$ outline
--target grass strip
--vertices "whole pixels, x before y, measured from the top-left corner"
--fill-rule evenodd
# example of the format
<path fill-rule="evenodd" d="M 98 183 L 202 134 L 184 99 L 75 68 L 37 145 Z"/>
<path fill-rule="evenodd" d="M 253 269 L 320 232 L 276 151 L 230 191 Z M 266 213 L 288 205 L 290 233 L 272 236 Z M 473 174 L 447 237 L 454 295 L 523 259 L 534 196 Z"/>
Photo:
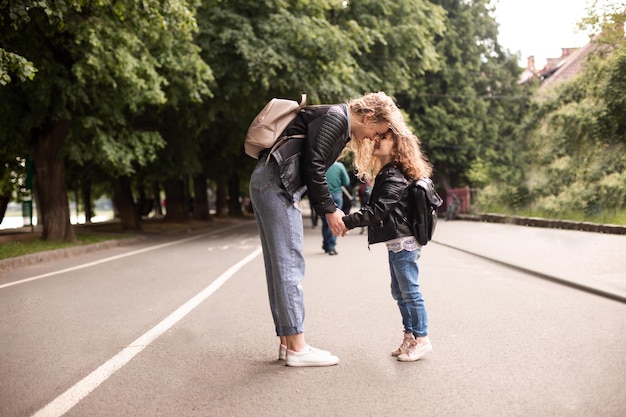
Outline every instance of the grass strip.
<path fill-rule="evenodd" d="M 73 243 L 48 241 L 44 241 L 36 237 L 35 238 L 21 241 L 11 241 L 0 244 L 0 259 L 4 259 L 41 252 L 67 248 L 92 244 L 110 240 L 122 239 L 132 237 L 134 234 L 126 234 L 122 233 L 118 234 L 106 233 L 77 233 L 77 241 Z"/>

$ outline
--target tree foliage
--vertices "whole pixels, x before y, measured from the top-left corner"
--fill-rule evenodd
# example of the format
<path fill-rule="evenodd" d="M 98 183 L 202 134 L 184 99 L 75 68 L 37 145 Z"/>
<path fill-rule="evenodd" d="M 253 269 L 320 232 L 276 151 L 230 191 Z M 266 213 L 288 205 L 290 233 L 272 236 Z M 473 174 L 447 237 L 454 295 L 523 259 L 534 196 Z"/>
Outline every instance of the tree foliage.
<path fill-rule="evenodd" d="M 180 204 L 167 212 L 185 218 L 191 190 L 202 200 L 207 178 L 218 185 L 218 198 L 230 201 L 232 213 L 236 212 L 239 194 L 246 194 L 247 180 L 255 161 L 243 154 L 244 131 L 258 110 L 272 97 L 297 97 L 307 92 L 310 104 L 341 102 L 364 93 L 381 90 L 394 95 L 419 134 L 442 182 L 449 186 L 465 185 L 470 177 L 497 175 L 502 178 L 519 176 L 501 167 L 513 165 L 519 143 L 509 140 L 525 104 L 515 83 L 519 69 L 497 42 L 497 27 L 486 0 L 370 0 L 348 1 L 326 0 L 212 0 L 196 1 L 67 0 L 56 2 L 16 0 L 0 3 L 0 143 L 3 160 L 31 155 L 35 163 L 37 191 L 46 238 L 72 240 L 67 199 L 67 183 L 74 191 L 95 182 L 108 185 L 123 209 L 134 211 L 134 199 L 156 184 L 166 185 L 168 205 L 177 199 Z M 133 216 L 123 215 L 123 222 L 134 223 Z"/>
<path fill-rule="evenodd" d="M 65 180 L 65 158 L 69 157 L 86 166 L 96 165 L 112 175 L 127 175 L 133 173 L 137 165 L 144 165 L 155 158 L 155 152 L 165 144 L 156 126 L 141 123 L 143 116 L 156 106 L 181 105 L 188 101 L 198 101 L 209 92 L 207 83 L 211 78 L 210 68 L 199 58 L 199 49 L 193 42 L 193 34 L 196 28 L 192 5 L 178 0 L 163 2 L 152 0 L 137 2 L 128 0 L 89 2 L 81 1 L 45 2 L 19 0 L 1 5 L 0 36 L 2 50 L 24 58 L 17 74 L 28 74 L 30 63 L 36 72 L 32 80 L 10 82 L 0 89 L 0 130 L 2 141 L 19 141 L 25 145 L 21 152 L 31 152 L 37 175 L 37 188 L 44 238 L 74 240 L 73 232 L 70 227 Z"/>
<path fill-rule="evenodd" d="M 444 60 L 439 71 L 427 71 L 423 76 L 412 78 L 410 87 L 399 95 L 401 103 L 409 114 L 427 154 L 435 166 L 435 174 L 444 188 L 458 187 L 470 184 L 469 170 L 480 171 L 483 176 L 492 176 L 498 168 L 515 156 L 515 145 L 511 140 L 514 127 L 523 115 L 526 99 L 522 90 L 516 82 L 521 70 L 517 65 L 515 57 L 503 50 L 497 41 L 497 26 L 488 1 L 437 0 L 433 3 L 441 5 L 447 14 L 445 33 L 437 38 L 436 51 Z"/>
<path fill-rule="evenodd" d="M 206 113 L 212 121 L 201 138 L 206 174 L 224 184 L 234 174 L 246 180 L 255 162 L 243 153 L 243 140 L 247 126 L 257 112 L 272 97 L 299 98 L 301 93 L 307 93 L 309 104 L 344 102 L 347 98 L 371 91 L 402 89 L 410 79 L 439 64 L 433 45 L 434 36 L 443 30 L 443 9 L 421 1 L 371 1 L 343 2 L 322 0 L 305 2 L 279 0 L 258 2 L 241 1 L 219 2 L 205 2 L 199 11 L 198 20 L 201 29 L 197 41 L 204 59 L 211 63 L 216 79 L 215 96 L 206 102 Z M 240 191 L 246 193 L 245 180 Z"/>

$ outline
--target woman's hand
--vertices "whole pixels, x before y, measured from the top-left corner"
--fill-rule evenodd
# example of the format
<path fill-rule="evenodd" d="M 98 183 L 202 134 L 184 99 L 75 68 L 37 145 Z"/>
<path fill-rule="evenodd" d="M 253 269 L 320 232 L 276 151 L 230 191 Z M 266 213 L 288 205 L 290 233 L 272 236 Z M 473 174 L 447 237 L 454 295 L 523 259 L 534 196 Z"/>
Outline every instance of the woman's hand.
<path fill-rule="evenodd" d="M 345 236 L 348 230 L 345 226 L 343 219 L 345 215 L 342 210 L 338 209 L 332 213 L 326 213 L 325 217 L 329 227 L 334 236 Z"/>

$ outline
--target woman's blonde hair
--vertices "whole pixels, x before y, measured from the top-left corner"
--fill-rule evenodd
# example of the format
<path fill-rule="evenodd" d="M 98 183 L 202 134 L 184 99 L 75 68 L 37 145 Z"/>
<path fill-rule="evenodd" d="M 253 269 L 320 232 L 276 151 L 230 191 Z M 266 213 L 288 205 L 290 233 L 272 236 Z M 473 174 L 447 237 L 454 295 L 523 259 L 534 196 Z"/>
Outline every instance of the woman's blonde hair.
<path fill-rule="evenodd" d="M 412 133 L 406 123 L 402 114 L 391 97 L 382 92 L 368 94 L 356 99 L 350 100 L 348 105 L 352 115 L 361 116 L 361 120 L 352 120 L 351 123 L 367 125 L 385 122 L 389 124 L 389 129 L 384 135 L 390 135 L 394 142 L 393 153 L 394 164 L 400 168 L 406 176 L 412 179 L 416 179 L 432 175 L 432 165 L 422 153 L 418 137 Z M 362 140 L 358 141 L 351 138 L 346 147 L 346 152 L 353 152 L 353 163 L 355 170 L 355 175 L 362 180 L 372 181 L 381 168 L 379 159 L 372 156 L 374 140 Z"/>

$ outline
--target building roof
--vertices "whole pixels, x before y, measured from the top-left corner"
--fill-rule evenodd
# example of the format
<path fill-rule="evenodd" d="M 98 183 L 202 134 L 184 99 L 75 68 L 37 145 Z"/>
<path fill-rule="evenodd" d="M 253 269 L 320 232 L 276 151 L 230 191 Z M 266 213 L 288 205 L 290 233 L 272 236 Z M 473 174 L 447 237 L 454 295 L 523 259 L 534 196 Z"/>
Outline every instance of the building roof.
<path fill-rule="evenodd" d="M 563 82 L 573 77 L 579 73 L 587 59 L 589 53 L 597 48 L 597 44 L 593 43 L 589 43 L 584 46 L 575 50 L 574 52 L 563 58 L 557 59 L 552 63 L 553 65 L 548 69 L 549 71 L 543 79 L 540 89 L 544 89 L 556 84 Z M 550 64 L 550 60 L 548 60 L 547 68 Z"/>
<path fill-rule="evenodd" d="M 521 73 L 518 83 L 524 84 L 536 79 L 540 80 L 541 84 L 540 89 L 544 89 L 550 86 L 567 80 L 573 77 L 580 71 L 590 52 L 597 48 L 596 43 L 589 43 L 580 48 L 561 48 L 562 52 L 561 56 L 557 58 L 548 58 L 545 66 L 541 69 L 537 70 L 535 67 L 535 60 L 533 55 L 528 58 L 527 68 Z"/>

